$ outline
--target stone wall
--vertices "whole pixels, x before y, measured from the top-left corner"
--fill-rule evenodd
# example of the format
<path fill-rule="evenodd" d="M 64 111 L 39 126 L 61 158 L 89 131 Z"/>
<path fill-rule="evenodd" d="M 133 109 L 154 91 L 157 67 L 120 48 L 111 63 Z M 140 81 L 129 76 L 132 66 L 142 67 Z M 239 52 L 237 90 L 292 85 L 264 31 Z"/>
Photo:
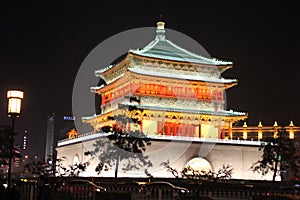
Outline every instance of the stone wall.
<path fill-rule="evenodd" d="M 233 179 L 272 180 L 272 174 L 263 177 L 259 174 L 251 172 L 250 168 L 253 163 L 259 160 L 262 152 L 258 150 L 259 146 L 257 145 L 234 144 L 230 143 L 189 141 L 163 140 L 152 140 L 151 145 L 146 148 L 145 155 L 149 156 L 153 166 L 147 169 L 154 177 L 172 177 L 171 173 L 166 171 L 161 165 L 161 162 L 169 160 L 172 167 L 177 169 L 180 171 L 191 159 L 199 157 L 209 161 L 214 172 L 221 168 L 223 164 L 227 165 L 228 164 L 233 167 Z M 77 160 L 82 163 L 88 161 L 92 157 L 84 155 L 84 152 L 94 150 L 94 146 L 95 140 L 89 140 L 63 146 L 57 147 L 58 158 L 67 157 L 63 164 L 66 166 L 72 165 Z M 81 176 L 93 176 L 114 177 L 114 165 L 109 171 L 104 171 L 99 175 L 94 171 L 99 161 L 97 156 L 90 161 L 91 162 L 86 171 L 81 174 Z M 127 164 L 127 160 L 120 162 L 118 177 L 146 177 L 145 168 L 141 167 L 137 170 L 134 170 L 123 172 L 121 167 Z"/>

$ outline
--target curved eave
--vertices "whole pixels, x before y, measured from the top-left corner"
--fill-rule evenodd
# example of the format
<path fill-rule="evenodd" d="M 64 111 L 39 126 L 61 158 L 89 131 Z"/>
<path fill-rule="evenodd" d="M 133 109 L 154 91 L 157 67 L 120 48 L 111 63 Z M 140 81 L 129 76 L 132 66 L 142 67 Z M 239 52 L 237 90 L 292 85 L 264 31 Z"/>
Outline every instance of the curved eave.
<path fill-rule="evenodd" d="M 175 75 L 163 73 L 146 71 L 141 70 L 137 70 L 133 68 L 128 68 L 128 72 L 129 71 L 134 74 L 146 76 L 156 77 L 160 77 L 170 79 L 184 80 L 197 81 L 206 82 L 210 83 L 223 84 L 228 86 L 231 87 L 237 84 L 237 80 L 235 79 L 214 79 L 205 77 L 197 78 L 196 76 L 180 75 L 180 77 L 177 76 L 179 75 Z"/>
<path fill-rule="evenodd" d="M 218 120 L 225 121 L 236 122 L 240 120 L 244 120 L 248 118 L 248 113 L 243 112 L 225 111 L 220 112 L 206 111 L 199 111 L 183 109 L 176 109 L 170 110 L 170 108 L 164 108 L 145 106 L 137 106 L 140 108 L 144 109 L 144 111 L 155 111 L 173 113 L 187 113 L 199 117 L 198 121 L 206 120 Z M 116 115 L 117 111 L 121 112 L 120 110 L 116 110 L 104 114 L 91 116 L 89 117 L 82 117 L 82 122 L 85 123 L 93 124 L 97 124 L 101 123 L 104 127 L 105 124 L 110 124 L 114 122 L 115 121 L 109 121 L 107 120 L 108 116 L 111 116 Z M 190 119 L 194 122 L 195 120 Z"/>
<path fill-rule="evenodd" d="M 178 112 L 183 113 L 198 114 L 202 116 L 212 116 L 231 117 L 247 117 L 248 115 L 248 114 L 244 112 L 240 112 L 231 110 L 227 111 L 227 110 L 218 111 L 202 110 L 194 110 L 183 108 L 162 107 L 155 106 L 139 105 L 134 104 L 136 103 L 131 103 L 130 102 L 126 103 L 121 103 L 121 105 L 127 106 L 134 105 L 138 108 L 140 108 L 146 110 L 160 111 L 167 112 Z"/>
<path fill-rule="evenodd" d="M 227 83 L 222 85 L 226 88 L 224 89 L 227 89 L 237 85 L 239 83 L 237 81 L 233 83 Z"/>
<path fill-rule="evenodd" d="M 98 93 L 98 91 L 102 89 L 103 87 L 104 89 L 104 85 L 103 84 L 100 86 L 96 86 L 90 87 L 91 94 L 92 93 Z"/>
<path fill-rule="evenodd" d="M 142 105 L 137 107 L 147 110 L 165 111 L 172 112 L 187 113 L 194 114 L 198 114 L 202 116 L 210 116 L 227 117 L 243 117 L 241 118 L 247 117 L 247 113 L 243 112 L 225 111 L 219 111 L 219 112 L 200 110 L 190 110 L 186 109 L 170 108 L 156 107 L 148 106 L 144 106 Z"/>
<path fill-rule="evenodd" d="M 88 123 L 90 120 L 96 119 L 96 118 L 101 116 L 101 114 L 97 115 L 96 114 L 92 116 L 87 116 L 81 117 L 82 122 Z"/>
<path fill-rule="evenodd" d="M 81 117 L 81 121 L 84 123 L 86 123 L 94 125 L 101 123 L 105 125 L 106 124 L 108 125 L 115 122 L 115 120 L 108 120 L 109 115 L 110 116 L 113 116 L 119 113 L 120 112 L 122 111 L 118 109 L 104 114 L 102 114 L 96 115 L 96 114 L 92 116 L 89 116 Z"/>
<path fill-rule="evenodd" d="M 128 71 L 123 74 L 122 74 L 111 82 L 109 84 L 105 85 L 98 86 L 94 87 L 90 87 L 90 91 L 93 93 L 96 93 L 101 94 L 108 90 L 110 90 L 119 86 L 125 83 L 126 82 L 128 82 L 130 78 L 130 71 L 129 73 Z"/>
<path fill-rule="evenodd" d="M 219 70 L 224 71 L 228 69 L 233 67 L 233 63 L 220 65 L 210 64 L 204 63 L 190 62 L 186 61 L 182 61 L 171 59 L 162 58 L 154 57 L 143 55 L 136 53 L 131 50 L 130 49 L 129 54 L 133 57 L 135 57 L 141 59 L 147 59 L 153 61 L 163 61 L 169 63 L 177 64 L 194 65 L 199 65 L 207 67 L 217 67 Z"/>
<path fill-rule="evenodd" d="M 99 69 L 94 72 L 96 77 L 104 78 L 103 77 L 104 75 L 110 73 L 116 68 L 117 68 L 122 65 L 126 62 L 127 62 L 128 56 L 128 52 L 126 56 L 123 60 L 116 64 L 110 65 L 101 69 Z"/>

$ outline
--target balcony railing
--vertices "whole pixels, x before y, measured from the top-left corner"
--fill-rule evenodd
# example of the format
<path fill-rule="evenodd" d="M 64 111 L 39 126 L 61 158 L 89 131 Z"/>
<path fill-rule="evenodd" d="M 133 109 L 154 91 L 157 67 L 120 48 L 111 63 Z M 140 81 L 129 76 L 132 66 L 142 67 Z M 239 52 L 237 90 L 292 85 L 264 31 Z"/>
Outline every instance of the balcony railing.
<path fill-rule="evenodd" d="M 242 126 L 223 129 L 220 134 L 220 138 L 208 138 L 198 137 L 166 135 L 148 135 L 149 138 L 156 140 L 163 140 L 186 141 L 196 142 L 219 143 L 233 144 L 250 145 L 261 145 L 262 141 L 263 141 L 267 138 L 273 137 L 275 138 L 280 136 L 282 137 L 286 137 L 291 139 L 295 139 L 295 141 L 299 141 L 300 127 L 298 126 L 294 126 L 292 121 L 289 126 L 278 126 L 276 121 L 273 126 L 263 126 L 260 122 L 258 126 L 247 126 L 245 122 L 243 126 Z M 107 136 L 111 133 L 105 133 L 101 132 L 97 133 L 91 132 L 79 134 L 75 137 L 71 139 L 65 139 L 58 141 L 57 146 L 62 146 L 90 140 Z"/>

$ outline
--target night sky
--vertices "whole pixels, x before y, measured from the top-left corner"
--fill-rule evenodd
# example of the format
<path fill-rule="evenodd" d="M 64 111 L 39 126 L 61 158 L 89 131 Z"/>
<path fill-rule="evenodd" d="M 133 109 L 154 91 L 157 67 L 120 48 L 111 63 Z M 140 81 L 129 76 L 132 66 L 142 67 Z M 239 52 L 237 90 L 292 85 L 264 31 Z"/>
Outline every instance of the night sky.
<path fill-rule="evenodd" d="M 256 3 L 252 1 L 226 1 L 222 2 L 202 1 L 195 5 L 187 1 L 178 4 L 173 1 L 166 3 L 151 1 L 136 3 L 124 1 L 115 4 L 111 1 L 95 3 L 47 3 L 47 1 L 30 3 L 16 3 L 0 2 L 0 124 L 11 125 L 6 113 L 7 107 L 6 90 L 14 88 L 22 89 L 25 93 L 22 116 L 17 120 L 15 126 L 18 133 L 15 143 L 20 144 L 24 129 L 28 130 L 28 146 L 32 152 L 41 156 L 44 152 L 47 115 L 54 112 L 58 115 L 72 114 L 72 88 L 78 70 L 81 64 L 90 51 L 107 38 L 126 30 L 143 27 L 154 27 L 159 19 L 163 19 L 166 23 L 166 28 L 176 30 L 189 36 L 201 44 L 212 57 L 232 61 L 235 66 L 222 74 L 224 78 L 235 78 L 239 81 L 238 85 L 228 90 L 226 94 L 228 109 L 249 112 L 248 125 L 257 125 L 260 119 L 264 125 L 272 125 L 275 119 L 279 125 L 287 125 L 292 118 L 295 125 L 300 125 L 300 111 L 299 107 L 300 97 L 299 87 L 300 29 L 299 23 L 300 15 L 300 1 L 271 1 L 263 3 Z M 90 74 L 91 78 L 95 78 L 94 74 Z"/>

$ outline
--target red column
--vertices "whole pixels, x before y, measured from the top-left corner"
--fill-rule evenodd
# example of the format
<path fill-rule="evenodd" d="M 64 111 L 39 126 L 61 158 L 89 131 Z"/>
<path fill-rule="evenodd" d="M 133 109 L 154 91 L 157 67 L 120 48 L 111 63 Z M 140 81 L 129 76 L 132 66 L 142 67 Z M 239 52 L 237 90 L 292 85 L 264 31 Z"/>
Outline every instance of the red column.
<path fill-rule="evenodd" d="M 106 95 L 102 94 L 102 105 L 106 103 L 105 100 L 105 96 Z"/>
<path fill-rule="evenodd" d="M 127 132 L 130 133 L 130 129 L 131 131 L 130 127 L 131 129 L 130 124 L 128 121 L 127 126 Z"/>
<path fill-rule="evenodd" d="M 167 91 L 166 94 L 167 96 L 171 96 L 172 94 L 171 88 L 169 87 L 167 87 Z"/>
<path fill-rule="evenodd" d="M 180 123 L 178 125 L 178 131 L 177 135 L 180 136 L 182 136 L 182 125 L 184 124 Z"/>
<path fill-rule="evenodd" d="M 186 127 L 186 136 L 189 136 L 190 134 L 190 124 L 187 124 Z"/>
<path fill-rule="evenodd" d="M 175 123 L 173 124 L 174 130 L 173 136 L 174 134 L 174 136 L 178 136 L 179 128 L 180 124 L 179 123 Z"/>
<path fill-rule="evenodd" d="M 156 94 L 161 95 L 161 91 L 162 89 L 161 85 L 158 85 L 157 89 L 158 87 L 157 92 L 158 93 Z"/>
<path fill-rule="evenodd" d="M 187 124 L 182 124 L 182 133 L 181 131 L 182 135 L 181 133 L 182 136 L 187 136 Z"/>
<path fill-rule="evenodd" d="M 144 132 L 143 131 L 143 120 L 141 120 L 140 125 L 140 133 Z"/>
<path fill-rule="evenodd" d="M 225 130 L 226 129 L 222 128 L 221 137 L 221 139 L 224 139 L 225 137 Z"/>
<path fill-rule="evenodd" d="M 190 137 L 194 137 L 195 135 L 195 128 L 193 124 L 191 124 L 190 127 L 189 135 Z"/>
<path fill-rule="evenodd" d="M 170 122 L 165 122 L 164 127 L 165 136 L 166 135 L 170 135 Z"/>
<path fill-rule="evenodd" d="M 203 97 L 203 89 L 200 89 L 198 90 L 199 98 L 200 99 L 204 98 Z"/>
<path fill-rule="evenodd" d="M 174 135 L 174 123 L 170 122 L 170 135 Z"/>
<path fill-rule="evenodd" d="M 109 96 L 109 102 L 112 101 L 112 93 L 110 91 Z"/>
<path fill-rule="evenodd" d="M 180 92 L 180 96 L 183 97 L 184 97 L 184 88 L 182 87 L 179 88 Z"/>
<path fill-rule="evenodd" d="M 208 93 L 207 89 L 204 89 L 204 97 L 202 98 L 207 99 L 208 99 Z"/>
<path fill-rule="evenodd" d="M 158 122 L 157 131 L 158 135 L 162 135 L 163 129 L 163 123 L 162 122 Z"/>

